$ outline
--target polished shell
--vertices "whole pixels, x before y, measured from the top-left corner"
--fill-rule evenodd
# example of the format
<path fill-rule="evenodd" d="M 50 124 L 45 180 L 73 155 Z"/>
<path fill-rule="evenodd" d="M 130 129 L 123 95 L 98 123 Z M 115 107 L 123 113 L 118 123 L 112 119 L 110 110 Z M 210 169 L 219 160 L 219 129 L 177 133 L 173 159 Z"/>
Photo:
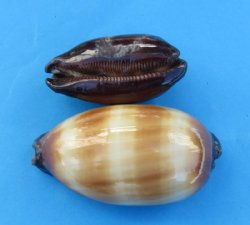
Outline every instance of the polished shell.
<path fill-rule="evenodd" d="M 187 63 L 183 60 L 179 58 L 179 50 L 159 37 L 150 35 L 144 35 L 124 35 L 99 38 L 85 42 L 79 45 L 65 53 L 52 59 L 46 66 L 46 72 L 54 74 L 46 80 L 47 85 L 56 92 L 65 94 L 71 96 L 89 101 L 107 104 L 130 103 L 143 100 L 157 96 L 167 90 L 183 77 L 186 71 Z"/>
<path fill-rule="evenodd" d="M 36 149 L 36 156 L 33 160 L 33 164 L 41 163 L 43 167 L 62 182 L 72 189 L 84 195 L 100 201 L 117 204 L 132 205 L 157 204 L 176 201 L 185 198 L 199 189 L 208 178 L 213 162 L 212 151 L 213 143 L 211 134 L 196 120 L 184 113 L 173 109 L 142 105 L 119 105 L 94 109 L 70 118 L 37 140 L 34 145 Z"/>

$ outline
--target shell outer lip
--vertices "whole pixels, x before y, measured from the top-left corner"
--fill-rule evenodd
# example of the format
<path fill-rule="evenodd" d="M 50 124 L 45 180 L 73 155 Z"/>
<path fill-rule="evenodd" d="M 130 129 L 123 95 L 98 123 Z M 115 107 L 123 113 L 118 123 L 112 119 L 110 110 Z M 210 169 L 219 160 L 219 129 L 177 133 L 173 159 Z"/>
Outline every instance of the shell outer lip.
<path fill-rule="evenodd" d="M 183 64 L 177 69 L 168 71 L 164 76 L 156 78 L 151 78 L 151 82 L 138 82 L 136 79 L 132 82 L 129 80 L 123 83 L 115 81 L 113 82 L 109 79 L 105 80 L 98 77 L 90 77 L 86 79 L 82 78 L 75 79 L 71 77 L 66 78 L 66 82 L 57 84 L 57 80 L 51 78 L 47 78 L 46 81 L 47 86 L 55 92 L 58 93 L 85 100 L 86 101 L 99 103 L 106 104 L 121 104 L 132 103 L 146 100 L 157 97 L 170 88 L 182 78 L 183 78 L 186 72 L 187 68 L 187 64 L 184 60 L 180 60 Z"/>

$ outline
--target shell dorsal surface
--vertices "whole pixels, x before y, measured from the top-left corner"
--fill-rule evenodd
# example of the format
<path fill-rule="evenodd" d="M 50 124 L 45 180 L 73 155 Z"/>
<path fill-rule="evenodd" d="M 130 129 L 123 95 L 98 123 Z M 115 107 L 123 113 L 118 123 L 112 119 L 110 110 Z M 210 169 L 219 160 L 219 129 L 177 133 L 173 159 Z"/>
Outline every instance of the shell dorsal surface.
<path fill-rule="evenodd" d="M 37 165 L 48 171 L 66 185 L 77 192 L 94 199 L 108 203 L 128 205 L 137 205 L 158 204 L 176 201 L 187 197 L 197 191 L 208 179 L 215 157 L 213 153 L 214 143 L 214 137 L 198 121 L 183 112 L 167 108 L 143 105 L 120 105 L 99 108 L 80 114 L 67 120 L 37 140 L 34 144 L 36 155 L 33 161 Z"/>

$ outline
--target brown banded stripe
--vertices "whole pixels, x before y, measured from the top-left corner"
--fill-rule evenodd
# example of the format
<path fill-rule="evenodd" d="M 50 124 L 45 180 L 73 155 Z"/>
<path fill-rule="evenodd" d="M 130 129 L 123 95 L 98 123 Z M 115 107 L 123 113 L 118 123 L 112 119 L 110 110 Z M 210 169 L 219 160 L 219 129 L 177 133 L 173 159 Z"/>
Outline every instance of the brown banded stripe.
<path fill-rule="evenodd" d="M 57 162 L 57 174 L 56 174 L 61 181 L 69 186 L 74 190 L 91 197 L 96 197 L 105 201 L 108 196 L 113 194 L 111 189 L 112 183 L 110 179 L 107 162 L 107 151 L 106 147 L 108 131 L 106 130 L 107 126 L 107 119 L 109 114 L 109 110 L 96 109 L 83 114 L 81 114 L 66 121 L 60 127 L 62 131 L 59 139 L 60 147 L 59 153 L 61 154 L 62 161 Z"/>

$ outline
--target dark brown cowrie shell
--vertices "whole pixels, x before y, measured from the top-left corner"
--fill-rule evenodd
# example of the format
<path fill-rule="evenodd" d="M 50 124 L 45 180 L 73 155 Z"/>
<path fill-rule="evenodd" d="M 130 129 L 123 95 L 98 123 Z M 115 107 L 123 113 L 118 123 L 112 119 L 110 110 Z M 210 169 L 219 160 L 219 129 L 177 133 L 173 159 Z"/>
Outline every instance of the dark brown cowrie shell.
<path fill-rule="evenodd" d="M 100 38 L 88 41 L 55 58 L 46 65 L 46 72 L 53 74 L 52 78 L 48 78 L 46 82 L 49 87 L 56 92 L 62 93 L 71 96 L 89 101 L 107 104 L 128 103 L 145 100 L 156 96 L 167 90 L 185 74 L 187 66 L 185 61 L 178 58 L 180 53 L 177 49 L 159 37 L 148 35 L 123 35 L 119 36 Z"/>

